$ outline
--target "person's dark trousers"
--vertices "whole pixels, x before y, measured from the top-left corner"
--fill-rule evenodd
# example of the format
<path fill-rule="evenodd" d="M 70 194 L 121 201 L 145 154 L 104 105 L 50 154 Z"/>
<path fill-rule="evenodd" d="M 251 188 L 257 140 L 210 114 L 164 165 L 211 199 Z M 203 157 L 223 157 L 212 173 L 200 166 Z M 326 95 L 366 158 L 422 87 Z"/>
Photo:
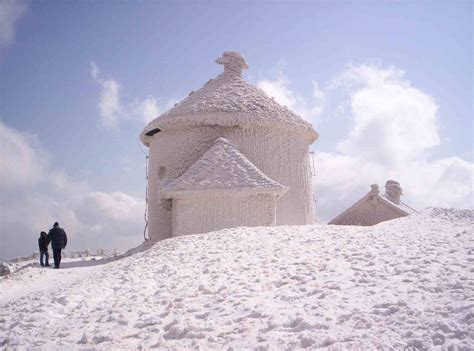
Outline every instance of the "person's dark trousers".
<path fill-rule="evenodd" d="M 61 250 L 63 249 L 53 249 L 53 253 L 54 261 L 55 268 L 59 268 L 60 267 L 61 257 Z"/>
<path fill-rule="evenodd" d="M 49 266 L 49 255 L 48 251 L 40 251 L 40 262 L 41 266 Z"/>

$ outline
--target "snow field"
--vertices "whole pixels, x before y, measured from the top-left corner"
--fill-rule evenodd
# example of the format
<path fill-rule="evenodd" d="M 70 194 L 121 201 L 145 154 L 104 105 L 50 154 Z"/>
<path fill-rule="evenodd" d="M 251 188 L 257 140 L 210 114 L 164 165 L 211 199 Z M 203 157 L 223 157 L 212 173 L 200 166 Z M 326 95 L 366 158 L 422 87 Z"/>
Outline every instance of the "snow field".
<path fill-rule="evenodd" d="M 235 228 L 206 234 L 185 236 L 162 241 L 145 251 L 106 264 L 50 270 L 38 267 L 27 267 L 0 281 L 0 347 L 7 349 L 136 349 L 140 348 L 177 349 L 259 349 L 263 350 L 311 348 L 346 349 L 402 349 L 406 347 L 439 350 L 474 349 L 474 265 L 474 211 L 431 209 L 418 214 L 368 227 L 318 225 L 247 228 Z"/>

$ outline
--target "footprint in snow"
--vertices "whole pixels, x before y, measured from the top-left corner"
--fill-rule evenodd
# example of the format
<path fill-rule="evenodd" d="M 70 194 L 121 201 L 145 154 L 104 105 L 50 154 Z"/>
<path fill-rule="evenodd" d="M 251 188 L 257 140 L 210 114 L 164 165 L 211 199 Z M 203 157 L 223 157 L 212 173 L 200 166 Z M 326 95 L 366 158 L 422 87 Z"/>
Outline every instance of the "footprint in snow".
<path fill-rule="evenodd" d="M 207 319 L 208 315 L 209 317 L 210 312 L 204 312 L 206 313 L 196 314 L 195 313 L 195 318 L 200 319 Z"/>
<path fill-rule="evenodd" d="M 58 298 L 53 298 L 53 301 L 58 303 L 64 306 L 66 306 L 68 303 L 68 301 L 66 297 L 63 296 Z"/>

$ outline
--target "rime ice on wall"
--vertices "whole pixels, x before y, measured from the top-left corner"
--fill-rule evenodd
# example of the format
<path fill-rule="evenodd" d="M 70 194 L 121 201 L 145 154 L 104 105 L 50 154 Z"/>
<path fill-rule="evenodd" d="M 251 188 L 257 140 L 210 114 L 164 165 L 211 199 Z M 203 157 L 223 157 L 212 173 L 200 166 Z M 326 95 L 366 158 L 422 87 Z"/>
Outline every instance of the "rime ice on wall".
<path fill-rule="evenodd" d="M 247 194 L 243 196 L 236 194 L 227 195 L 223 194 L 217 194 L 213 196 L 193 196 L 189 198 L 181 199 L 173 199 L 173 231 L 172 236 L 177 236 L 198 233 L 203 233 L 218 230 L 225 228 L 231 228 L 239 226 L 270 226 L 275 225 L 275 208 L 277 200 L 275 196 L 264 194 Z"/>
<path fill-rule="evenodd" d="M 387 180 L 385 187 L 386 190 L 384 195 L 380 195 L 378 184 L 371 185 L 371 190 L 362 198 L 335 218 L 329 222 L 329 224 L 346 225 L 356 225 L 367 226 L 374 225 L 381 222 L 409 215 L 416 211 L 404 204 L 399 200 L 402 193 L 402 189 L 399 183 L 393 180 Z"/>
<path fill-rule="evenodd" d="M 177 179 L 187 172 L 215 143 L 219 137 L 226 138 L 263 176 L 289 189 L 287 193 L 275 203 L 267 197 L 265 201 L 259 197 L 253 198 L 268 204 L 273 202 L 273 218 L 260 223 L 251 217 L 259 213 L 247 213 L 240 207 L 249 205 L 238 196 L 225 203 L 220 203 L 221 216 L 226 217 L 232 225 L 261 225 L 272 222 L 279 224 L 308 224 L 314 222 L 314 215 L 309 152 L 309 146 L 318 136 L 312 126 L 288 109 L 279 105 L 261 90 L 245 82 L 241 75 L 242 70 L 248 67 L 243 56 L 235 52 L 226 52 L 216 62 L 224 65 L 224 72 L 190 95 L 161 116 L 150 123 L 141 134 L 141 141 L 150 148 L 149 181 L 149 234 L 151 239 L 158 240 L 172 236 L 181 213 L 187 213 L 190 207 L 178 199 L 171 200 L 164 190 L 171 184 L 176 184 Z M 206 208 L 206 203 L 201 203 L 203 211 L 202 218 L 217 214 L 217 207 Z M 238 185 L 229 185 L 235 195 L 240 192 Z M 161 130 L 152 136 L 148 135 L 151 130 Z M 208 227 L 204 226 L 199 231 L 207 231 Z M 198 214 L 200 210 L 194 209 L 193 213 Z M 267 205 L 262 205 L 266 214 Z"/>
<path fill-rule="evenodd" d="M 172 198 L 172 236 L 176 236 L 210 231 L 238 226 L 267 226 L 275 224 L 275 208 L 277 204 L 277 199 L 286 192 L 287 188 L 269 178 L 256 167 L 224 138 L 218 138 L 215 143 L 197 162 L 190 166 L 184 174 L 168 183 L 160 193 L 163 198 Z"/>

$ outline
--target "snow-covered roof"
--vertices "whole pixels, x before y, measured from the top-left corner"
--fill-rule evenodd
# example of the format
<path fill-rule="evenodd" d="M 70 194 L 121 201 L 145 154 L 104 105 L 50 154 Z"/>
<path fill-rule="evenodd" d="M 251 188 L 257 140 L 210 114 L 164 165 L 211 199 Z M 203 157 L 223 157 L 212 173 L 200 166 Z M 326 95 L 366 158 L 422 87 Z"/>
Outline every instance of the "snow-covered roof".
<path fill-rule="evenodd" d="M 388 199 L 386 195 L 384 194 L 378 194 L 378 197 L 387 204 L 387 205 L 397 209 L 407 214 L 408 215 L 409 214 L 416 213 L 417 211 L 401 201 L 399 202 L 401 203 L 397 204 Z"/>
<path fill-rule="evenodd" d="M 201 158 L 188 168 L 188 170 L 178 178 L 171 181 L 165 186 L 161 192 L 167 198 L 206 192 L 214 192 L 257 193 L 269 193 L 282 196 L 288 188 L 271 179 L 262 172 L 224 138 L 218 138 L 215 143 Z"/>
<path fill-rule="evenodd" d="M 388 199 L 388 197 L 384 194 L 380 194 L 378 184 L 373 184 L 370 191 L 363 197 L 336 217 L 329 222 L 329 224 L 337 223 L 341 219 L 349 213 L 353 211 L 360 206 L 363 202 L 369 201 L 376 202 L 384 205 L 390 208 L 402 216 L 406 216 L 410 214 L 416 213 L 417 211 L 404 203 L 400 201 L 401 203 L 397 204 Z"/>
<path fill-rule="evenodd" d="M 297 129 L 307 134 L 309 143 L 313 143 L 317 139 L 318 135 L 311 125 L 285 106 L 281 106 L 273 99 L 267 96 L 263 90 L 246 82 L 242 77 L 242 70 L 248 68 L 244 58 L 239 52 L 227 51 L 216 62 L 224 65 L 224 72 L 214 79 L 209 80 L 203 87 L 196 91 L 191 92 L 188 97 L 179 102 L 172 108 L 151 122 L 146 126 L 141 135 L 141 140 L 145 145 L 149 145 L 150 139 L 146 134 L 155 129 L 168 130 L 177 127 L 182 128 L 202 125 L 239 126 L 259 125 L 264 126 L 283 126 L 289 129 Z"/>

